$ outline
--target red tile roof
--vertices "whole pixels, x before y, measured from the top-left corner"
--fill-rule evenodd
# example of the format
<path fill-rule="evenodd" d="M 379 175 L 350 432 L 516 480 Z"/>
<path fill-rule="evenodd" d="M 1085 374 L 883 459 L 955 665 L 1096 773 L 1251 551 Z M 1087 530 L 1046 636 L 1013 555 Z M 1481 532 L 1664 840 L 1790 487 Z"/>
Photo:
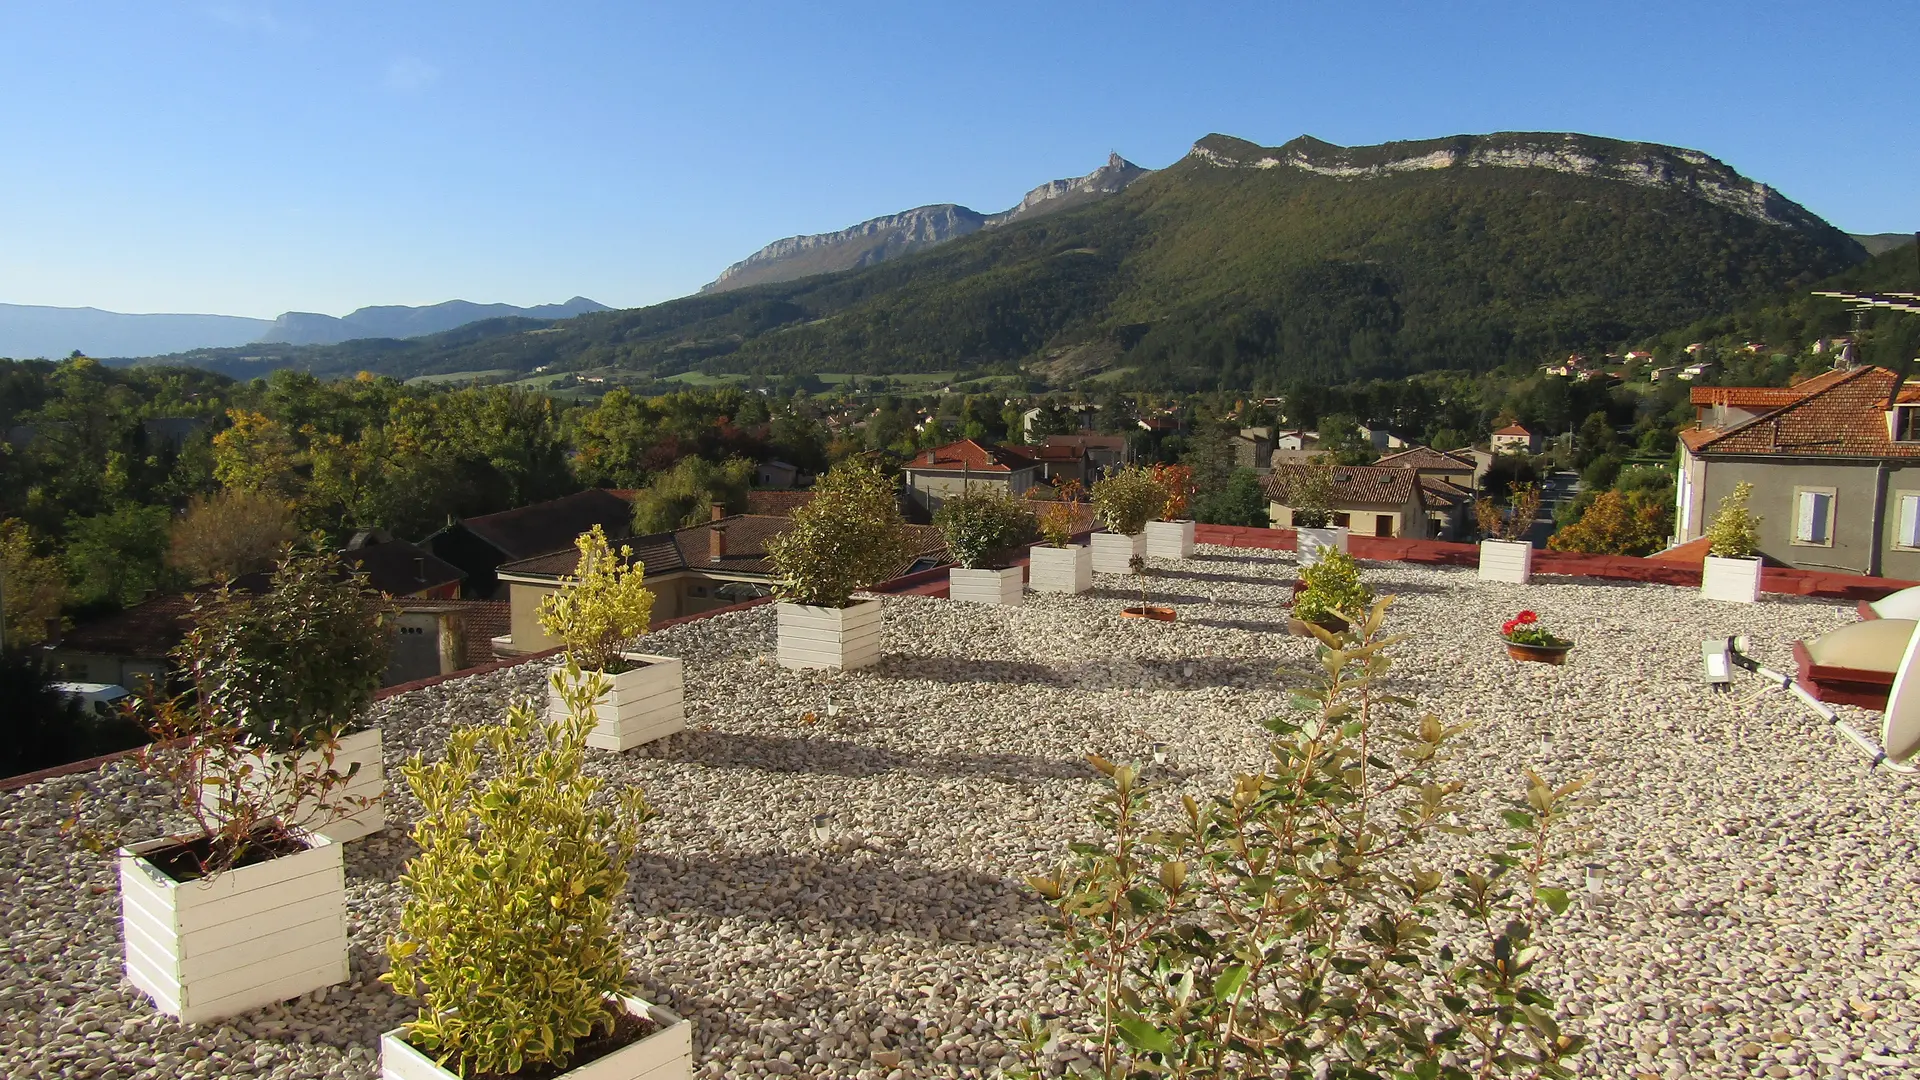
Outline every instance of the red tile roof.
<path fill-rule="evenodd" d="M 1423 494 L 1429 502 L 1456 503 L 1472 500 L 1474 494 L 1471 490 L 1451 483 L 1438 477 L 1421 475 L 1419 481 Z"/>
<path fill-rule="evenodd" d="M 983 444 L 971 439 L 963 439 L 953 443 L 920 452 L 904 464 L 904 468 L 913 470 L 1005 473 L 1033 467 L 1030 460 L 1008 448 Z"/>
<path fill-rule="evenodd" d="M 1417 472 L 1411 468 L 1368 466 L 1333 466 L 1333 502 L 1401 506 L 1413 497 Z M 1293 463 L 1284 463 L 1276 466 L 1265 482 L 1266 491 L 1275 502 L 1286 505 L 1286 493 L 1292 485 L 1317 466 Z"/>
<path fill-rule="evenodd" d="M 1514 423 L 1492 433 L 1497 436 L 1519 436 L 1532 437 L 1535 433 L 1529 428 L 1522 424 Z"/>
<path fill-rule="evenodd" d="M 1751 387 L 1697 386 L 1690 390 L 1690 402 L 1696 406 L 1724 405 L 1739 408 L 1778 408 L 1825 389 L 1841 381 L 1848 372 L 1839 369 L 1818 374 L 1787 387 Z"/>
<path fill-rule="evenodd" d="M 1429 471 L 1474 471 L 1477 465 L 1472 459 L 1422 446 L 1416 446 L 1406 450 L 1384 456 L 1376 460 L 1376 466 L 1395 467 L 1405 467 Z"/>
<path fill-rule="evenodd" d="M 605 489 L 589 489 L 568 496 L 493 514 L 462 519 L 460 525 L 500 551 L 506 560 L 522 559 L 571 547 L 579 535 L 599 523 L 610 538 L 629 535 L 633 508 L 627 500 Z"/>
<path fill-rule="evenodd" d="M 1723 431 L 1700 429 L 1682 433 L 1690 450 L 1696 454 L 1868 458 L 1920 458 L 1920 443 L 1893 442 L 1888 432 L 1884 406 L 1895 377 L 1892 372 L 1876 367 L 1862 367 L 1832 374 L 1818 388 L 1768 414 Z M 1903 388 L 1899 400 L 1920 399 L 1919 387 Z"/>
<path fill-rule="evenodd" d="M 416 545 L 403 541 L 388 541 L 342 552 L 342 560 L 367 574 L 371 587 L 391 596 L 404 597 L 436 587 L 461 581 L 467 576 L 465 572 Z"/>
<path fill-rule="evenodd" d="M 747 493 L 747 506 L 745 514 L 761 516 L 788 516 L 812 499 L 813 493 L 808 490 L 752 490 Z"/>

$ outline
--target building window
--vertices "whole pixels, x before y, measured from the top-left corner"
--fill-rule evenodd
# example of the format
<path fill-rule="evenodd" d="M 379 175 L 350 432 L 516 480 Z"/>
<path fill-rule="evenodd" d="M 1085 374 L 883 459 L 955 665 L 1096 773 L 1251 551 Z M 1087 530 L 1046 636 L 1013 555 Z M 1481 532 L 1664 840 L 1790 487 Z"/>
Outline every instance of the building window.
<path fill-rule="evenodd" d="M 1896 533 L 1893 546 L 1897 549 L 1920 550 L 1920 492 L 1896 492 L 1894 502 L 1896 522 Z"/>
<path fill-rule="evenodd" d="M 1920 442 L 1920 406 L 1902 405 L 1895 407 L 1892 418 L 1892 439 L 1901 442 Z"/>
<path fill-rule="evenodd" d="M 1393 516 L 1384 515 L 1375 515 L 1375 537 L 1389 538 L 1393 536 Z"/>
<path fill-rule="evenodd" d="M 1334 527 L 1338 527 L 1345 528 L 1350 527 L 1351 521 L 1350 514 L 1343 512 L 1335 512 L 1333 515 L 1333 521 Z"/>
<path fill-rule="evenodd" d="M 1835 492 L 1830 488 L 1795 488 L 1794 544 L 1832 547 Z"/>

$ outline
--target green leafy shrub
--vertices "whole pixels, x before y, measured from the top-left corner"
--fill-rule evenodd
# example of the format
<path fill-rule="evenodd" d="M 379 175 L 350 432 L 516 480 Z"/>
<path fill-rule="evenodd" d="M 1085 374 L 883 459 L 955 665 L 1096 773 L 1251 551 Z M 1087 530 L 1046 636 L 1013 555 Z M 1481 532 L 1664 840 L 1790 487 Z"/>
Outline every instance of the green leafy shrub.
<path fill-rule="evenodd" d="M 844 609 L 850 603 L 852 592 L 880 581 L 895 573 L 912 553 L 900 511 L 894 482 L 869 461 L 850 458 L 826 473 L 815 486 L 813 498 L 793 513 L 788 529 L 767 541 L 766 548 L 777 574 L 776 596 L 783 602 Z"/>
<path fill-rule="evenodd" d="M 1166 807 L 1138 767 L 1089 758 L 1112 783 L 1093 811 L 1099 839 L 1075 845 L 1059 873 L 1027 879 L 1048 904 L 1063 947 L 1059 967 L 1080 993 L 1081 1012 L 1062 1021 L 1030 1020 L 1015 1034 L 1032 1076 L 1049 1075 L 1048 1052 L 1076 1028 L 1092 1032 L 1076 1049 L 1090 1059 L 1079 1073 L 1114 1080 L 1150 1077 L 1230 1078 L 1393 1077 L 1408 1080 L 1570 1076 L 1565 1062 L 1584 1042 L 1557 1029 L 1553 1002 L 1541 988 L 1542 931 L 1570 900 L 1550 879 L 1587 779 L 1556 786 L 1527 769 L 1523 797 L 1503 813 L 1510 834 L 1475 858 L 1448 854 L 1449 837 L 1476 833 L 1457 821 L 1480 810 L 1442 770 L 1449 742 L 1464 730 L 1374 688 L 1390 666 L 1382 600 L 1348 633 L 1324 637 L 1317 685 L 1294 695 L 1295 716 L 1267 720 L 1273 739 L 1265 766 L 1203 802 L 1187 795 Z"/>
<path fill-rule="evenodd" d="M 1329 528 L 1334 520 L 1333 500 L 1334 484 L 1334 471 L 1331 463 L 1322 458 L 1309 464 L 1291 467 L 1282 472 L 1277 470 L 1274 479 L 1276 499 L 1292 511 L 1292 526 L 1296 528 Z"/>
<path fill-rule="evenodd" d="M 1090 494 L 1096 516 L 1104 528 L 1113 533 L 1130 536 L 1143 532 L 1147 523 L 1160 516 L 1167 504 L 1167 490 L 1145 469 L 1130 467 L 1118 470 L 1093 484 Z"/>
<path fill-rule="evenodd" d="M 1036 527 L 1035 515 L 1001 488 L 990 485 L 967 491 L 946 499 L 934 514 L 933 523 L 942 533 L 952 557 L 962 568 L 973 569 L 1003 565 L 1008 550 L 1031 539 Z"/>
<path fill-rule="evenodd" d="M 1750 512 L 1749 503 L 1753 488 L 1751 483 L 1743 481 L 1736 484 L 1732 492 L 1721 500 L 1715 516 L 1709 525 L 1706 534 L 1710 539 L 1710 553 L 1716 557 L 1729 558 L 1750 558 L 1760 552 L 1759 517 Z"/>
<path fill-rule="evenodd" d="M 575 539 L 579 557 L 575 575 L 561 578 L 561 587 L 542 598 L 536 615 L 543 630 L 563 643 L 570 658 L 585 670 L 616 674 L 627 666 L 618 653 L 630 640 L 647 632 L 655 597 L 644 585 L 644 564 L 633 560 L 630 546 L 612 550 L 600 525 L 596 525 Z"/>
<path fill-rule="evenodd" d="M 173 654 L 198 696 L 211 724 L 237 726 L 249 741 L 281 752 L 318 744 L 349 729 L 359 719 L 380 685 L 388 662 L 393 607 L 369 590 L 363 574 L 349 573 L 336 555 L 317 548 L 291 547 L 282 552 L 265 593 L 255 595 L 223 587 L 198 599 L 190 615 L 190 629 Z"/>
<path fill-rule="evenodd" d="M 1351 620 L 1357 618 L 1374 603 L 1374 593 L 1360 578 L 1356 561 L 1351 556 L 1334 550 L 1325 550 L 1318 562 L 1301 570 L 1300 576 L 1306 587 L 1294 602 L 1293 611 L 1296 618 L 1306 622 L 1319 622 L 1331 616 Z"/>
<path fill-rule="evenodd" d="M 1537 485 L 1529 483 L 1516 483 L 1510 486 L 1507 505 L 1503 509 L 1489 497 L 1482 497 L 1475 502 L 1475 512 L 1478 525 L 1483 538 L 1507 541 L 1518 541 L 1524 538 L 1536 519 L 1541 503 L 1541 492 Z"/>
<path fill-rule="evenodd" d="M 402 770 L 422 809 L 411 835 L 420 848 L 400 880 L 407 893 L 397 934 L 386 943 L 392 971 L 380 977 L 399 994 L 421 1000 L 420 1014 L 406 1026 L 408 1042 L 464 1075 L 513 1073 L 536 1063 L 565 1069 L 578 1041 L 615 1025 L 605 998 L 627 988 L 629 971 L 615 917 L 642 825 L 653 815 L 638 788 L 622 788 L 616 800 L 597 799 L 602 782 L 580 771 L 604 678 L 570 663 L 550 681 L 568 706 L 565 718 L 547 720 L 529 704 L 512 708 L 505 723 L 481 723 L 454 730 L 444 758 L 429 764 L 417 753 Z"/>

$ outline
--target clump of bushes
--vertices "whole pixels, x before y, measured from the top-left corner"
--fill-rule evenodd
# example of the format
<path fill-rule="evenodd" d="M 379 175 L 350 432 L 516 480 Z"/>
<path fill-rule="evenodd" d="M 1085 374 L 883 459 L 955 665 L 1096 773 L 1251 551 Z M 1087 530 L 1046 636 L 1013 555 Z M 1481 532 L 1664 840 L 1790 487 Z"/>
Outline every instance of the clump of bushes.
<path fill-rule="evenodd" d="M 788 603 L 835 608 L 848 607 L 853 592 L 879 582 L 896 572 L 912 553 L 893 480 L 868 461 L 850 458 L 826 473 L 815 486 L 813 498 L 793 513 L 788 529 L 767 541 L 766 549 L 777 573 L 776 597 Z"/>
<path fill-rule="evenodd" d="M 968 569 L 992 568 L 1004 565 L 1010 549 L 1031 539 L 1036 527 L 1035 515 L 1009 494 L 997 486 L 983 486 L 947 498 L 935 512 L 932 523 L 943 533 L 949 552 L 959 566 Z M 1071 512 L 1071 504 L 1053 504 L 1064 505 Z"/>
<path fill-rule="evenodd" d="M 1143 532 L 1148 522 L 1161 516 L 1167 505 L 1167 490 L 1145 469 L 1131 467 L 1118 470 L 1092 485 L 1090 493 L 1096 517 L 1107 531 L 1132 537 Z"/>
<path fill-rule="evenodd" d="M 632 639 L 648 632 L 655 596 L 644 584 L 644 563 L 633 560 L 631 547 L 612 549 L 600 525 L 596 525 L 575 539 L 579 558 L 574 576 L 561 578 L 561 587 L 541 599 L 536 615 L 544 632 L 563 643 L 569 658 L 584 670 L 618 674 L 629 666 L 619 653 Z"/>
<path fill-rule="evenodd" d="M 1706 533 L 1710 540 L 1710 552 L 1713 556 L 1725 558 L 1751 558 L 1760 551 L 1759 526 L 1760 518 L 1750 511 L 1749 504 L 1753 488 L 1751 483 L 1743 481 L 1736 484 L 1732 492 L 1721 500 L 1715 516 L 1708 526 Z"/>
<path fill-rule="evenodd" d="M 1299 577 L 1306 587 L 1294 601 L 1294 616 L 1302 621 L 1324 625 L 1330 621 L 1347 622 L 1357 618 L 1374 604 L 1374 592 L 1361 580 L 1356 562 L 1350 555 L 1329 549 L 1323 552 L 1319 561 L 1302 569 Z"/>

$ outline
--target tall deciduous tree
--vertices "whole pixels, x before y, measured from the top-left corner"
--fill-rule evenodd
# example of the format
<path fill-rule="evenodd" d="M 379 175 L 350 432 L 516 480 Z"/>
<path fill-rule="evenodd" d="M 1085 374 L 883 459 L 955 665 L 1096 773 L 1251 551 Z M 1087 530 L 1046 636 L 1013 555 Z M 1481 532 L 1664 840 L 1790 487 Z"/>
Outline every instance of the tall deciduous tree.
<path fill-rule="evenodd" d="M 224 582 L 270 567 L 279 549 L 297 537 L 292 507 L 280 497 L 253 490 L 229 489 L 193 499 L 184 515 L 175 521 L 170 532 L 167 564 L 194 582 Z"/>
<path fill-rule="evenodd" d="M 37 553 L 35 542 L 26 523 L 17 519 L 0 520 L 0 593 L 4 594 L 4 643 L 9 649 L 34 644 L 45 640 L 48 620 L 59 616 L 66 593 L 64 575 L 57 559 Z"/>
<path fill-rule="evenodd" d="M 714 506 L 736 513 L 745 510 L 746 493 L 752 482 L 754 464 L 737 457 L 718 465 L 697 457 L 682 458 L 671 470 L 660 475 L 634 499 L 634 528 L 637 535 L 664 532 L 710 520 Z"/>

